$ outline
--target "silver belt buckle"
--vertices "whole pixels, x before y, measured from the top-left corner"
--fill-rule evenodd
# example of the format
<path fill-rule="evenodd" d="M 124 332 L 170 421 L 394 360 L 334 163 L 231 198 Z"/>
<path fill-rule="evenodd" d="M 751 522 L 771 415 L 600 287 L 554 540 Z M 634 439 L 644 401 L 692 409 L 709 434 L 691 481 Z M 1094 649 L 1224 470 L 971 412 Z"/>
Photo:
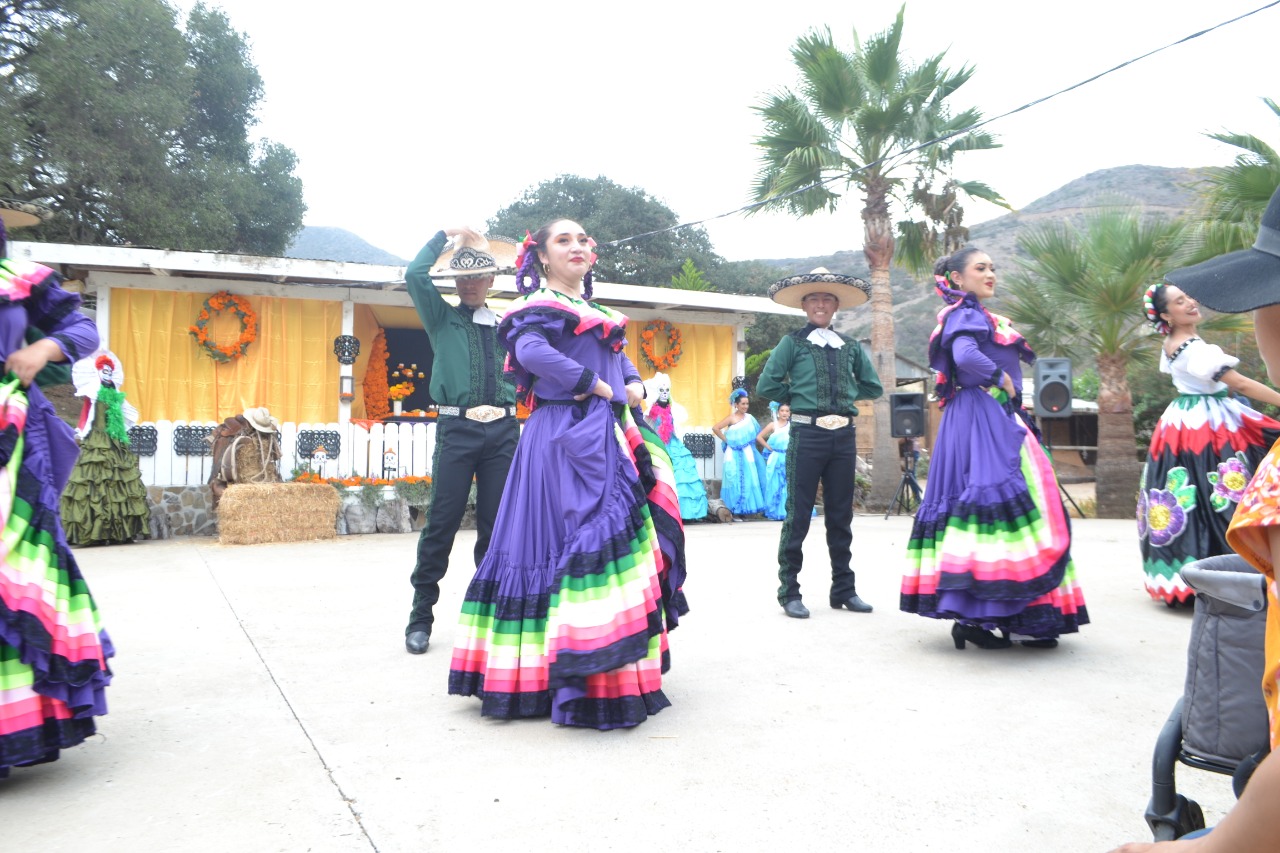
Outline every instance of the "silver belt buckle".
<path fill-rule="evenodd" d="M 487 423 L 502 418 L 505 414 L 505 410 L 500 407 L 486 405 L 468 408 L 465 415 L 467 419 L 483 423 Z"/>
<path fill-rule="evenodd" d="M 815 425 L 827 430 L 836 430 L 848 426 L 849 422 L 849 418 L 844 416 L 830 414 L 816 418 Z"/>

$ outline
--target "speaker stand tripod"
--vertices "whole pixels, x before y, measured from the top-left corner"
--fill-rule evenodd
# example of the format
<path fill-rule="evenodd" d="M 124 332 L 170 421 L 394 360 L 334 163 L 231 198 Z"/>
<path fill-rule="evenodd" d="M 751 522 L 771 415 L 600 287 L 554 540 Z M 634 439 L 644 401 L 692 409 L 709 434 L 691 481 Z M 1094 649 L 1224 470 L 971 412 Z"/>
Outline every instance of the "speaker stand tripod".
<path fill-rule="evenodd" d="M 896 508 L 896 514 L 901 514 L 902 510 L 906 510 L 910 514 L 919 506 L 922 500 L 922 490 L 915 476 L 915 472 L 918 460 L 918 452 L 910 452 L 904 456 L 904 467 L 903 474 L 894 497 L 886 511 L 885 521 Z M 914 499 L 914 505 L 909 502 L 909 498 Z"/>
<path fill-rule="evenodd" d="M 1057 476 L 1055 467 L 1054 475 L 1061 494 L 1070 505 L 1074 508 L 1081 519 L 1085 518 L 1085 515 L 1061 482 Z M 1053 462 L 1053 450 L 1051 441 L 1047 429 L 1043 433 L 1045 441 L 1044 445 L 1052 465 Z"/>

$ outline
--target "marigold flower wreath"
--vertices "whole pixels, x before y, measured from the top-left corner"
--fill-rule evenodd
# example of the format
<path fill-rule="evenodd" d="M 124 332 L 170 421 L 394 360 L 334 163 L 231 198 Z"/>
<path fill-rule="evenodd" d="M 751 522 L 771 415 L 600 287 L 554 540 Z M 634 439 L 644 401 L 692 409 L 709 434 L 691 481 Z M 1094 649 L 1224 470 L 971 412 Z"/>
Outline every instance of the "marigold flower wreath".
<path fill-rule="evenodd" d="M 646 324 L 640 336 L 640 349 L 646 361 L 658 371 L 668 371 L 678 363 L 682 354 L 682 335 L 678 327 L 665 320 L 654 320 Z M 661 356 L 657 355 L 654 347 L 656 336 L 665 332 L 668 345 L 667 352 Z"/>
<path fill-rule="evenodd" d="M 244 297 L 223 290 L 212 295 L 204 302 L 195 325 L 188 327 L 188 331 L 205 351 L 209 357 L 221 363 L 227 363 L 244 356 L 250 344 L 256 341 L 258 324 L 257 315 Z M 219 345 L 210 338 L 210 331 L 208 325 L 214 315 L 229 309 L 239 318 L 241 326 L 239 337 L 233 344 Z"/>

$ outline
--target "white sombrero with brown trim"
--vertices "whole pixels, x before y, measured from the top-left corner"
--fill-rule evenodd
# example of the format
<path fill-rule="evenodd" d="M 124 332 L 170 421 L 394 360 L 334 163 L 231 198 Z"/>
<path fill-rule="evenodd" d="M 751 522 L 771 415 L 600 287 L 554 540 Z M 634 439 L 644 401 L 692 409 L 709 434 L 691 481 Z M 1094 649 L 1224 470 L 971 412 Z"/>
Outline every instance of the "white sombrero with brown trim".
<path fill-rule="evenodd" d="M 829 293 L 837 299 L 841 309 L 850 308 L 867 302 L 870 296 L 870 284 L 855 277 L 832 273 L 824 268 L 820 267 L 809 273 L 792 276 L 778 281 L 769 287 L 768 295 L 772 300 L 788 307 L 802 308 L 802 298 L 813 293 Z"/>
<path fill-rule="evenodd" d="M 6 230 L 35 226 L 51 218 L 54 213 L 49 208 L 31 203 L 7 199 L 0 199 L 0 217 Z"/>
<path fill-rule="evenodd" d="M 456 236 L 438 258 L 428 274 L 433 278 L 458 278 L 486 276 L 514 272 L 519 245 L 510 238 L 498 236 L 483 236 L 473 232 L 465 232 Z"/>

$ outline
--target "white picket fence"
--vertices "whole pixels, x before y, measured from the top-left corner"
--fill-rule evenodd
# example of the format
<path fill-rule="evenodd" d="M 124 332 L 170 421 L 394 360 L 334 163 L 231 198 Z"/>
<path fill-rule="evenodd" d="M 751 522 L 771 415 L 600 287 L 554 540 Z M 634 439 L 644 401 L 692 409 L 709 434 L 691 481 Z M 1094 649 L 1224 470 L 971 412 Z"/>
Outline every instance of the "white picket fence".
<path fill-rule="evenodd" d="M 282 473 L 288 480 L 292 471 L 305 468 L 327 477 L 359 476 L 392 478 L 431 475 L 435 433 L 434 420 L 410 424 L 374 424 L 369 428 L 354 424 L 281 424 Z M 200 439 L 218 425 L 212 422 L 159 421 L 142 423 L 138 426 L 155 429 L 154 452 L 148 452 L 151 435 L 133 434 L 144 484 L 164 487 L 198 485 L 208 481 L 213 463 L 209 444 Z M 694 458 L 703 480 L 720 478 L 722 458 L 716 441 L 716 451 L 708 458 Z M 339 447 L 335 456 L 332 445 L 335 436 Z"/>

